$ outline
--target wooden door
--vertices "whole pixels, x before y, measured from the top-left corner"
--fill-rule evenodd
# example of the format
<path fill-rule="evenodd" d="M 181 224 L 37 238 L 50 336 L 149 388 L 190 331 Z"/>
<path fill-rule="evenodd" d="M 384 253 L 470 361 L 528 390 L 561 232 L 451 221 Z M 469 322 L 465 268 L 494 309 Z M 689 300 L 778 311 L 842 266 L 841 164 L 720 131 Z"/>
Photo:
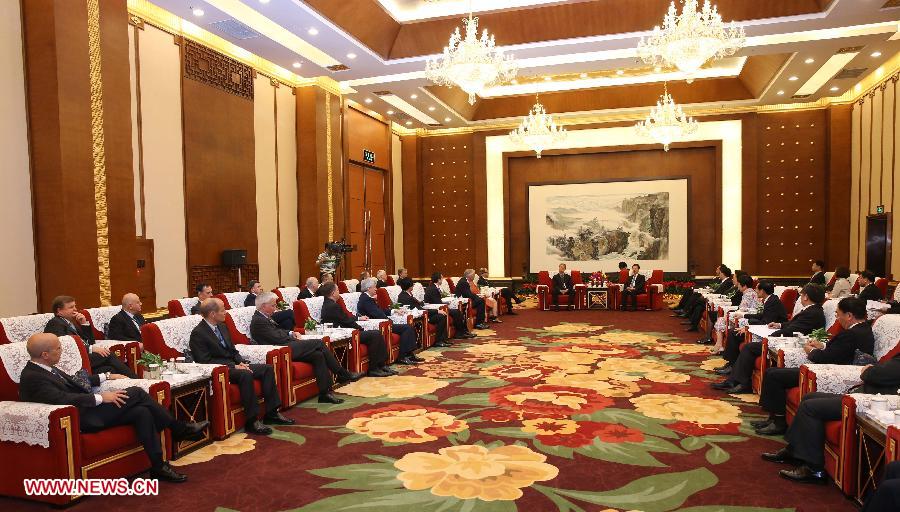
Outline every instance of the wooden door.
<path fill-rule="evenodd" d="M 393 272 L 386 265 L 386 249 L 385 208 L 385 177 L 382 171 L 366 168 L 365 173 L 365 205 L 370 221 L 369 225 L 371 245 L 371 268 L 373 272 L 382 269 L 387 270 L 389 274 Z"/>
<path fill-rule="evenodd" d="M 365 236 L 364 227 L 365 205 L 365 168 L 351 163 L 349 167 L 348 184 L 348 224 L 349 230 L 348 243 L 356 246 L 357 250 L 347 256 L 349 265 L 344 267 L 345 271 L 344 279 L 356 279 L 365 268 Z"/>
<path fill-rule="evenodd" d="M 137 267 L 136 292 L 144 306 L 144 313 L 153 313 L 158 307 L 156 302 L 155 279 L 154 254 L 154 247 L 153 240 L 141 237 L 137 237 L 136 242 L 136 259 Z"/>

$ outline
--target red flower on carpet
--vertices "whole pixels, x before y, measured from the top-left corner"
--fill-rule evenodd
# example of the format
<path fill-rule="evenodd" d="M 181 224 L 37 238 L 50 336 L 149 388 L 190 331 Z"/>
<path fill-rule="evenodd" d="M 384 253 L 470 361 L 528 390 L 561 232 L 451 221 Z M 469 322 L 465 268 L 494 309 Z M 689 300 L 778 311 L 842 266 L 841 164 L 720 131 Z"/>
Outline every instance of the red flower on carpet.
<path fill-rule="evenodd" d="M 639 443 L 644 441 L 644 434 L 639 430 L 626 427 L 622 425 L 607 423 L 596 423 L 600 426 L 594 432 L 595 436 L 604 442 L 611 443 L 615 443 L 634 442 Z"/>
<path fill-rule="evenodd" d="M 716 435 L 714 434 L 739 434 L 740 423 L 730 423 L 715 425 L 703 426 L 693 422 L 685 421 L 678 421 L 665 426 L 669 429 L 687 436 Z"/>
<path fill-rule="evenodd" d="M 528 384 L 537 382 L 557 371 L 557 368 L 532 364 L 516 364 L 514 363 L 488 367 L 481 369 L 479 373 L 483 375 L 514 383 L 523 384 Z"/>
<path fill-rule="evenodd" d="M 522 419 L 520 413 L 515 412 L 504 409 L 489 409 L 481 413 L 481 418 L 486 421 L 497 422 L 497 423 L 513 421 Z"/>
<path fill-rule="evenodd" d="M 393 404 L 385 407 L 363 411 L 355 413 L 346 426 L 357 434 L 362 434 L 371 438 L 391 442 L 424 443 L 468 429 L 466 421 L 457 419 L 445 410 L 406 404 Z"/>
<path fill-rule="evenodd" d="M 542 384 L 534 386 L 508 386 L 500 388 L 496 388 L 489 393 L 489 401 L 511 411 L 519 413 L 526 419 L 549 418 L 564 418 L 577 414 L 589 414 L 613 405 L 614 401 L 591 389 Z"/>
<path fill-rule="evenodd" d="M 615 424 L 589 421 L 577 422 L 570 419 L 538 418 L 523 421 L 522 431 L 528 433 L 535 433 L 538 441 L 549 446 L 564 446 L 574 448 L 590 445 L 597 438 L 606 443 L 640 442 L 644 441 L 644 434 L 638 430 Z"/>

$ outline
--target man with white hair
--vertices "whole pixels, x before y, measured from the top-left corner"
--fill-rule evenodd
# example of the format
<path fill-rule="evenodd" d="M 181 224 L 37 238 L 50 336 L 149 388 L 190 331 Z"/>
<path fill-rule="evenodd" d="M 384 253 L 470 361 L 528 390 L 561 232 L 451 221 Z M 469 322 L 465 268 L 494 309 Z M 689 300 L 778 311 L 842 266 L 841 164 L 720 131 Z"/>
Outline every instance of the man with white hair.
<path fill-rule="evenodd" d="M 415 330 L 412 326 L 406 325 L 400 325 L 392 323 L 392 331 L 400 337 L 398 363 L 406 365 L 413 365 L 426 361 L 415 355 L 415 350 L 417 346 L 417 339 Z M 378 305 L 375 299 L 377 293 L 376 280 L 370 277 L 361 284 L 362 293 L 359 298 L 357 305 L 357 313 L 373 319 L 389 319 L 389 311 L 381 309 Z"/>
<path fill-rule="evenodd" d="M 319 280 L 315 277 L 308 277 L 305 283 L 305 287 L 299 292 L 298 299 L 307 299 L 315 297 L 318 289 L 320 285 Z"/>
<path fill-rule="evenodd" d="M 388 286 L 387 281 L 387 276 L 386 271 L 382 269 L 376 272 L 376 276 L 377 282 L 376 281 L 377 288 L 381 288 L 387 286 Z M 360 290 L 363 291 L 365 290 Z"/>
<path fill-rule="evenodd" d="M 313 366 L 319 393 L 318 402 L 323 403 L 343 404 L 343 400 L 332 394 L 332 387 L 334 380 L 332 375 L 336 375 L 338 383 L 355 382 L 364 376 L 360 373 L 350 372 L 341 366 L 329 348 L 325 345 L 321 339 L 300 339 L 299 333 L 281 329 L 272 318 L 276 308 L 276 302 L 277 296 L 271 292 L 263 292 L 256 298 L 256 311 L 251 319 L 250 328 L 251 339 L 257 344 L 270 345 L 289 346 L 291 350 L 292 360 L 308 363 Z"/>
<path fill-rule="evenodd" d="M 292 309 L 287 309 L 283 311 L 277 311 L 272 315 L 272 319 L 283 329 L 290 331 L 294 329 L 295 325 L 294 316 Z M 263 291 L 263 287 L 259 281 L 253 280 L 249 280 L 249 291 L 243 305 L 244 307 L 255 306 L 257 298 Z"/>
<path fill-rule="evenodd" d="M 142 303 L 137 295 L 133 293 L 128 293 L 123 296 L 122 303 L 122 309 L 110 319 L 107 330 L 107 335 L 108 339 L 122 341 L 142 341 L 140 328 L 147 322 L 141 314 L 142 308 Z"/>

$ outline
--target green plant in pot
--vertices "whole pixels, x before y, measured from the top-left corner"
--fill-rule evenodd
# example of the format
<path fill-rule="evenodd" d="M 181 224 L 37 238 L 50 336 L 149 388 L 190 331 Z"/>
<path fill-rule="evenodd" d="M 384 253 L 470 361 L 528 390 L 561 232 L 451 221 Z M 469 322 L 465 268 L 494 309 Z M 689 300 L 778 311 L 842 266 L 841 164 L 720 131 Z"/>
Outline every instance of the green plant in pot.
<path fill-rule="evenodd" d="M 304 323 L 304 329 L 306 333 L 311 333 L 315 332 L 315 330 L 318 324 L 317 323 L 313 318 L 309 317 Z"/>
<path fill-rule="evenodd" d="M 144 374 L 145 378 L 158 378 L 163 364 L 164 362 L 161 356 L 148 351 L 143 351 L 137 363 L 144 368 Z"/>
<path fill-rule="evenodd" d="M 289 309 L 288 304 L 282 299 L 278 299 L 276 302 L 276 307 L 279 311 L 283 311 Z"/>
<path fill-rule="evenodd" d="M 815 330 L 810 333 L 809 338 L 824 343 L 829 340 L 829 335 L 826 329 L 820 328 Z"/>

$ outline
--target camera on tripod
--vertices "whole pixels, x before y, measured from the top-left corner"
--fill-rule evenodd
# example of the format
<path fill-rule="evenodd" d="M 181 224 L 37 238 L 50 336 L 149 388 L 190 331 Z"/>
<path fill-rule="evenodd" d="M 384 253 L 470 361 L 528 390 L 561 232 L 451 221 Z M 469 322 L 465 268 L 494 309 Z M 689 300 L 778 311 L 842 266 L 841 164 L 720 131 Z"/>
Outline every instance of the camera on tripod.
<path fill-rule="evenodd" d="M 356 246 L 346 243 L 344 239 L 340 241 L 333 241 L 326 243 L 325 247 L 329 251 L 336 253 L 348 253 L 356 250 Z"/>

